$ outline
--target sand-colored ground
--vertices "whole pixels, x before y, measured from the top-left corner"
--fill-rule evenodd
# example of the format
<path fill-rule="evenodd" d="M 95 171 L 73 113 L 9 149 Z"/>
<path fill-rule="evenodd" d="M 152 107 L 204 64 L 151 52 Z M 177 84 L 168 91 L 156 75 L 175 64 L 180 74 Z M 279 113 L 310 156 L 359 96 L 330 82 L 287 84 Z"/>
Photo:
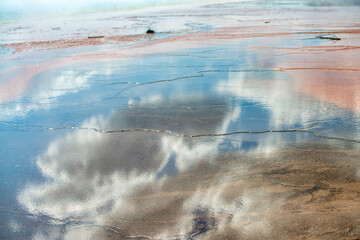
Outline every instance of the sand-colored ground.
<path fill-rule="evenodd" d="M 174 178 L 170 180 L 159 190 L 154 192 L 151 188 L 137 194 L 131 201 L 137 205 L 139 214 L 134 213 L 130 218 L 118 219 L 115 215 L 106 221 L 103 232 L 95 237 L 101 238 L 105 237 L 127 239 L 121 236 L 135 236 L 146 235 L 152 238 L 170 239 L 176 236 L 183 227 L 183 238 L 190 237 L 194 234 L 195 239 L 348 239 L 358 239 L 360 235 L 359 223 L 360 195 L 360 184 L 357 170 L 359 166 L 358 160 L 360 156 L 357 150 L 342 148 L 335 148 L 324 145 L 315 146 L 300 146 L 281 150 L 276 155 L 268 158 L 261 155 L 252 157 L 228 154 L 216 156 L 211 163 L 207 160 Z M 114 227 L 106 230 L 105 226 Z M 186 208 L 192 209 L 190 213 Z"/>

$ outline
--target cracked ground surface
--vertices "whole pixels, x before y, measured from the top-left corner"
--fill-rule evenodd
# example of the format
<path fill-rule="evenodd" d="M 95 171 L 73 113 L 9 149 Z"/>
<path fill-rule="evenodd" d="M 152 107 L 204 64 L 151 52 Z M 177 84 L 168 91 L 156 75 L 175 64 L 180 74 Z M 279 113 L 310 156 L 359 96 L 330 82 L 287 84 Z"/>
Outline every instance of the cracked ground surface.
<path fill-rule="evenodd" d="M 11 54 L 3 54 L 0 63 L 0 239 L 340 239 L 360 239 L 360 197 L 360 69 L 359 6 L 333 6 L 325 1 L 273 1 L 265 4 L 253 1 L 249 3 L 211 4 L 190 9 L 186 17 L 181 11 L 150 12 L 130 17 L 114 12 L 114 19 L 136 22 L 134 33 L 124 36 L 114 32 L 104 32 L 104 39 L 67 39 L 76 33 L 64 32 L 59 39 L 12 41 L 29 29 L 18 25 L 10 31 L 11 24 L 0 26 L 1 33 L 11 33 L 3 47 L 15 49 Z M 164 32 L 152 37 L 138 35 L 139 24 L 145 24 L 150 20 Z M 342 40 L 319 39 L 319 34 L 334 34 Z M 169 18 L 179 21 L 178 29 L 168 30 Z M 38 31 L 33 25 L 28 31 Z"/>

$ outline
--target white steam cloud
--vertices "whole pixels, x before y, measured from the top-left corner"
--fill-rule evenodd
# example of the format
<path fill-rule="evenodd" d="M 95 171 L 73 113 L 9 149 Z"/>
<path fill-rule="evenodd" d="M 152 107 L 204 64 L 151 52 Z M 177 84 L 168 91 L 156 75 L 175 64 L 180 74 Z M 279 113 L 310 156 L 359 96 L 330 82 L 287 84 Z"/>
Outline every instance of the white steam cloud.
<path fill-rule="evenodd" d="M 99 11 L 104 10 L 127 9 L 147 7 L 178 4 L 191 3 L 203 3 L 210 2 L 212 1 L 200 0 L 137 0 L 133 1 L 123 0 L 79 0 L 75 1 L 69 0 L 64 0 L 60 1 L 54 0 L 18 0 L 8 1 L 0 0 L 0 11 L 1 15 L 5 14 L 20 17 L 27 16 L 57 14 L 64 14 Z"/>

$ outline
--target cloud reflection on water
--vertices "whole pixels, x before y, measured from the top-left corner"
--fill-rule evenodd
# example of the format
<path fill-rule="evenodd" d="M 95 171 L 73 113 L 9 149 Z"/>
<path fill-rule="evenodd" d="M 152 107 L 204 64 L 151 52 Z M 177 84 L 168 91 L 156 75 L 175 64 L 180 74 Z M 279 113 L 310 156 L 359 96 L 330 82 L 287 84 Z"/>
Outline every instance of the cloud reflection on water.
<path fill-rule="evenodd" d="M 126 235 L 140 234 L 148 230 L 155 236 L 162 237 L 167 236 L 204 234 L 216 226 L 217 232 L 228 232 L 230 225 L 236 237 L 245 232 L 265 235 L 272 228 L 267 216 L 256 216 L 256 222 L 247 212 L 278 210 L 283 203 L 281 199 L 272 199 L 266 189 L 267 183 L 256 187 L 257 191 L 248 191 L 238 186 L 252 186 L 245 180 L 234 180 L 234 176 L 251 175 L 248 163 L 234 162 L 234 157 L 225 157 L 225 164 L 217 163 L 213 159 L 224 154 L 219 152 L 220 146 L 228 140 L 224 138 L 190 139 L 150 132 L 103 133 L 84 130 L 77 130 L 51 142 L 45 152 L 37 158 L 37 164 L 43 175 L 49 180 L 45 183 L 28 185 L 18 197 L 19 202 L 31 213 L 47 215 L 57 219 L 82 219 L 91 221 L 98 225 L 115 226 L 127 230 Z M 152 101 L 144 101 L 125 110 L 115 112 L 108 117 L 95 116 L 83 122 L 82 127 L 109 130 L 132 128 L 159 129 L 188 134 L 221 133 L 227 132 L 244 117 L 242 106 L 231 106 L 227 100 L 202 97 L 171 101 L 149 96 Z M 291 92 L 285 93 L 280 89 L 290 88 L 285 81 L 275 81 L 270 84 L 258 80 L 246 81 L 242 75 L 230 75 L 229 80 L 217 82 L 216 89 L 220 93 L 261 103 L 260 108 L 267 108 L 269 113 L 266 126 L 281 129 L 297 126 L 311 126 L 314 121 L 338 117 L 339 112 L 333 111 L 327 112 L 331 107 L 324 103 L 312 101 Z M 278 146 L 286 145 L 288 139 L 281 134 L 271 134 L 258 137 L 252 140 L 258 143 L 248 154 L 262 154 L 268 150 L 274 155 Z M 173 220 L 163 222 L 161 227 L 152 222 L 153 230 L 136 227 L 141 221 L 128 225 L 122 221 L 128 218 L 145 219 L 162 216 L 161 211 L 171 211 L 164 214 Z M 65 237 L 77 236 L 90 233 L 77 228 L 69 226 Z M 234 135 L 230 141 L 235 151 L 237 143 L 241 144 L 250 138 L 245 135 Z M 176 175 L 161 174 L 169 163 Z M 102 237 L 102 231 L 94 231 L 90 234 L 94 239 Z M 305 136 L 299 136 L 295 142 L 306 140 Z M 264 86 L 254 91 L 253 84 Z M 43 236 L 40 231 L 36 236 Z M 232 151 L 231 146 L 226 151 Z"/>
<path fill-rule="evenodd" d="M 58 98 L 71 93 L 76 93 L 84 89 L 89 88 L 89 80 L 96 72 L 90 72 L 86 75 L 80 75 L 70 70 L 67 75 L 51 76 L 51 80 L 45 73 L 45 77 L 40 77 L 40 79 L 33 79 L 33 82 L 29 88 L 14 100 L 11 92 L 13 83 L 12 81 L 2 84 L 2 88 L 0 94 L 4 97 L 0 99 L 0 103 L 9 103 L 0 105 L 0 120 L 11 120 L 17 117 L 25 117 L 31 111 L 42 109 L 49 109 L 56 105 Z M 9 99 L 5 98 L 8 94 Z"/>
<path fill-rule="evenodd" d="M 288 198 L 289 193 L 279 193 L 282 198 L 274 200 L 270 197 L 272 193 L 266 189 L 274 183 L 262 182 L 249 192 L 252 183 L 238 177 L 242 174 L 247 176 L 252 174 L 251 163 L 236 162 L 237 158 L 233 156 L 226 158 L 226 152 L 237 151 L 248 156 L 267 153 L 276 154 L 279 147 L 289 144 L 288 134 L 240 135 L 221 138 L 191 139 L 151 132 L 103 133 L 79 129 L 51 142 L 45 152 L 37 158 L 38 168 L 48 181 L 42 184 L 29 185 L 18 197 L 19 201 L 30 213 L 47 215 L 59 219 L 83 219 L 102 225 L 119 227 L 129 235 L 149 232 L 156 236 L 196 235 L 199 231 L 205 234 L 208 229 L 216 227 L 219 232 L 228 231 L 229 225 L 235 231 L 234 236 L 240 236 L 242 232 L 261 234 L 265 237 L 272 227 L 268 215 L 248 214 L 250 212 L 263 212 L 280 210 L 284 194 Z M 108 117 L 94 116 L 84 122 L 81 127 L 105 130 L 128 128 L 160 129 L 189 134 L 222 133 L 234 130 L 252 130 L 289 129 L 299 127 L 316 127 L 330 130 L 326 124 L 332 124 L 335 128 L 337 123 L 334 119 L 342 119 L 343 110 L 324 102 L 318 101 L 294 92 L 291 81 L 270 79 L 266 80 L 243 74 L 229 74 L 228 80 L 216 80 L 213 90 L 225 98 L 187 97 L 186 95 L 174 100 L 162 99 L 161 94 L 153 95 L 145 87 L 140 93 L 148 92 L 142 100 L 128 109 L 115 112 Z M 90 232 L 68 225 L 65 239 L 80 236 L 101 239 L 101 230 Z M 294 138 L 291 143 L 308 142 L 308 137 L 303 134 L 293 134 Z M 218 156 L 225 158 L 224 164 L 219 164 L 212 160 Z M 247 112 L 243 102 L 251 103 L 252 112 Z M 248 151 L 244 148 L 246 142 L 254 144 Z M 148 224 L 142 224 L 141 219 L 156 220 Z M 262 111 L 266 112 L 258 123 L 256 118 Z M 225 143 L 229 143 L 222 153 L 220 147 Z M 262 172 L 256 172 L 252 175 L 267 176 Z M 163 217 L 167 220 L 155 221 Z M 43 233 L 36 233 L 41 238 Z M 236 168 L 236 172 L 232 172 L 232 168 Z M 264 179 L 255 179 L 259 182 Z"/>
<path fill-rule="evenodd" d="M 105 134 L 97 132 L 80 130 L 69 134 L 52 142 L 44 154 L 38 157 L 37 164 L 43 175 L 48 179 L 46 183 L 29 185 L 18 197 L 20 203 L 31 213 L 39 213 L 59 219 L 95 216 L 105 216 L 109 212 L 115 211 L 119 214 L 129 214 L 135 211 L 137 207 L 124 200 L 142 189 L 153 188 L 159 188 L 166 178 L 159 179 L 157 175 L 165 166 L 172 153 L 176 153 L 175 166 L 182 172 L 205 156 L 211 154 L 216 154 L 218 144 L 220 140 L 198 141 L 154 133 L 136 132 Z M 93 117 L 83 123 L 82 127 L 95 127 L 99 129 L 113 129 L 138 127 L 156 129 L 172 129 L 179 132 L 184 131 L 204 132 L 216 130 L 220 132 L 224 131 L 231 112 L 223 100 L 209 101 L 200 97 L 198 100 L 171 104 L 160 102 L 154 107 L 137 109 L 136 107 L 115 113 L 108 119 L 101 116 Z M 202 114 L 207 105 L 208 115 Z M 208 105 L 211 101 L 215 105 Z M 189 111 L 189 107 L 195 110 Z"/>

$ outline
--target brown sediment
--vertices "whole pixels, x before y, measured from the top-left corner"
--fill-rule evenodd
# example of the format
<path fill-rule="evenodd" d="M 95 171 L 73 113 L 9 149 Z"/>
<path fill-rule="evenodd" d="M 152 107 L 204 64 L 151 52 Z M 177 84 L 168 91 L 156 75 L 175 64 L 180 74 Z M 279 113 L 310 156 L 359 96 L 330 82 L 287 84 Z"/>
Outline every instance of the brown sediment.
<path fill-rule="evenodd" d="M 285 26 L 268 27 L 260 26 L 247 26 L 245 27 L 224 27 L 206 32 L 196 33 L 171 38 L 166 40 L 174 39 L 179 40 L 184 40 L 213 39 L 225 39 L 248 38 L 279 36 L 297 34 L 312 34 L 310 35 L 319 34 L 360 34 L 360 29 L 332 30 L 334 31 L 313 31 L 299 32 L 291 31 Z M 118 44 L 138 42 L 145 39 L 149 39 L 148 35 L 141 34 L 137 35 L 129 35 L 107 36 L 101 36 L 101 38 L 92 37 L 73 39 L 48 41 L 26 42 L 4 44 L 4 46 L 15 49 L 15 52 L 21 52 L 31 50 L 44 50 L 66 48 L 84 46 L 88 46 L 110 44 L 118 45 Z M 312 48 L 318 48 L 316 45 Z"/>
<path fill-rule="evenodd" d="M 360 33 L 360 29 L 356 28 L 352 29 L 343 29 L 327 31 L 310 31 L 298 32 L 298 34 L 309 34 L 313 35 L 314 34 L 341 34 L 339 33 L 348 34 L 358 34 Z M 344 28 L 346 27 L 344 26 L 343 26 Z"/>
<path fill-rule="evenodd" d="M 325 69 L 321 71 L 304 70 L 296 71 L 290 73 L 296 84 L 296 89 L 300 92 L 307 95 L 320 100 L 328 102 L 347 109 L 356 111 L 360 113 L 360 99 L 359 95 L 360 91 L 360 75 L 358 72 L 358 70 L 354 72 L 343 72 L 345 71 L 336 72 Z"/>
<path fill-rule="evenodd" d="M 316 67 L 300 68 L 302 67 L 296 68 L 286 68 L 278 67 L 280 68 L 276 68 L 276 70 L 281 71 L 288 71 L 305 70 L 320 70 L 337 71 L 350 71 L 355 72 L 360 71 L 360 68 L 336 68 Z"/>
<path fill-rule="evenodd" d="M 202 239 L 223 239 L 230 234 L 235 239 L 259 239 L 263 238 L 276 239 L 322 239 L 325 235 L 327 239 L 355 239 L 360 237 L 360 189 L 360 185 L 358 172 L 360 168 L 358 160 L 360 156 L 358 150 L 327 145 L 317 145 L 307 146 L 302 146 L 286 148 L 269 157 L 259 154 L 250 156 L 235 154 L 228 154 L 213 156 L 213 160 L 203 161 L 174 178 L 169 178 L 158 191 L 151 188 L 135 193 L 128 200 L 138 208 L 123 221 L 116 212 L 113 217 L 108 218 L 103 222 L 107 226 L 112 226 L 126 236 L 133 235 L 145 235 L 151 238 L 166 239 L 181 235 L 185 238 L 196 229 L 195 221 L 200 218 L 207 228 L 198 237 Z M 193 228 L 181 233 L 180 229 L 186 223 Z M 104 230 L 97 233 L 99 238 L 110 233 Z"/>
<path fill-rule="evenodd" d="M 294 86 L 295 90 L 313 98 L 323 101 L 354 111 L 360 112 L 360 68 L 358 64 L 360 49 L 357 45 L 356 40 L 352 40 L 350 46 L 324 46 L 304 50 L 301 48 L 292 50 L 293 55 L 289 56 L 289 61 L 283 63 L 284 67 L 278 68 L 278 70 L 286 71 L 290 77 L 294 82 Z M 319 54 L 311 54 L 312 49 L 316 51 L 319 49 Z"/>
<path fill-rule="evenodd" d="M 283 50 L 292 51 L 289 53 L 284 53 L 284 55 L 289 54 L 304 54 L 304 52 L 314 53 L 321 53 L 334 51 L 353 50 L 360 49 L 360 46 L 352 46 L 340 45 L 337 45 L 333 46 L 311 46 L 292 48 L 278 48 L 272 47 L 271 49 Z"/>
<path fill-rule="evenodd" d="M 32 50 L 44 50 L 66 48 L 84 46 L 88 46 L 110 44 L 116 45 L 126 43 L 134 43 L 139 42 L 142 40 L 149 39 L 149 35 L 144 35 L 128 35 L 112 36 L 100 38 L 85 38 L 66 40 L 45 41 L 31 42 L 27 42 L 4 44 L 5 47 L 13 48 L 16 52 L 20 52 Z M 286 35 L 293 34 L 292 32 L 270 32 L 266 33 L 264 27 L 252 26 L 247 27 L 226 27 L 206 32 L 196 33 L 179 36 L 175 37 L 171 37 L 161 41 L 181 41 L 179 40 L 195 41 L 203 39 L 207 39 L 211 40 L 222 39 L 250 38 L 255 37 L 266 37 Z M 251 33 L 246 33 L 250 29 L 251 29 Z M 160 41 L 154 41 L 157 43 Z"/>
<path fill-rule="evenodd" d="M 90 46 L 110 44 L 121 44 L 140 41 L 147 38 L 143 35 L 122 35 L 120 36 L 111 36 L 99 38 L 91 38 L 91 37 L 75 39 L 61 40 L 48 41 L 26 42 L 16 43 L 4 44 L 5 47 L 13 48 L 17 52 L 22 52 L 32 50 L 45 50 L 56 49 L 76 47 L 83 46 Z"/>

